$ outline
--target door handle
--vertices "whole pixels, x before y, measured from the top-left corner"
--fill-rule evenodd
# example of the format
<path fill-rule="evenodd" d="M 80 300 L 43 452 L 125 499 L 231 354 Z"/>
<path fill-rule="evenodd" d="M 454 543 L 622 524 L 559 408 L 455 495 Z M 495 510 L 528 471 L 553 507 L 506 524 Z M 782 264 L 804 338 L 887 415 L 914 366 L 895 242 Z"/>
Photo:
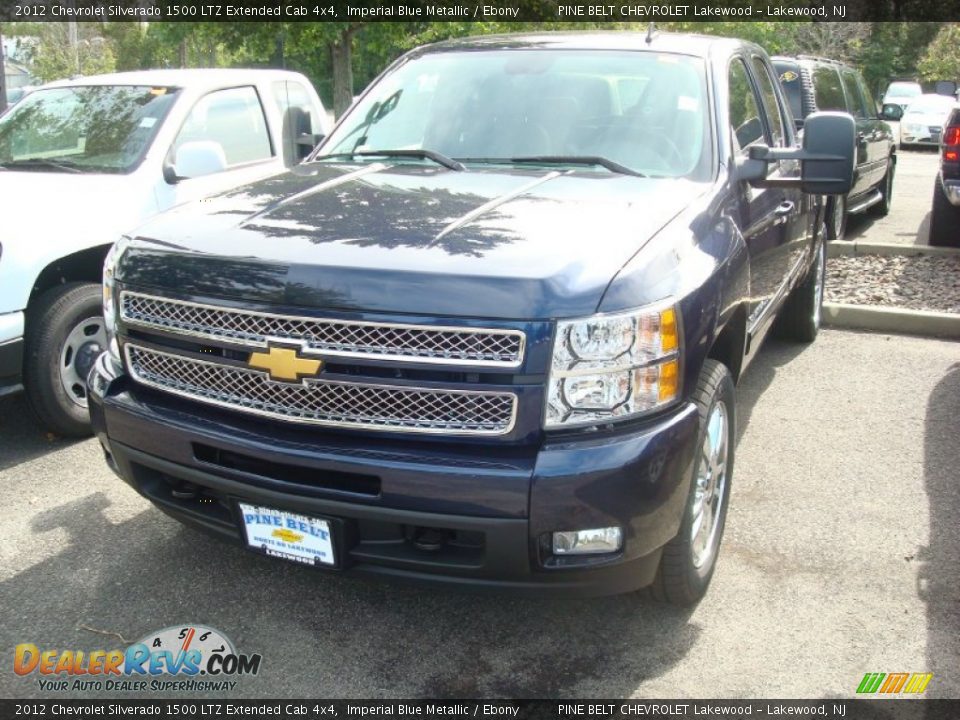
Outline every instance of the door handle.
<path fill-rule="evenodd" d="M 782 217 L 791 214 L 795 207 L 795 203 L 789 200 L 783 202 L 776 208 L 775 213 L 777 216 Z"/>

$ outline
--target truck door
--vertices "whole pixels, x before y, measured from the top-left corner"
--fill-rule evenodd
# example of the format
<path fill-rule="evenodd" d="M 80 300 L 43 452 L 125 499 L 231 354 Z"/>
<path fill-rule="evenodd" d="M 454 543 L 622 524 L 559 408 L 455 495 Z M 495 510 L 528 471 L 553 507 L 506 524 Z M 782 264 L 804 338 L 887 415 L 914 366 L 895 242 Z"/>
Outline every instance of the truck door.
<path fill-rule="evenodd" d="M 259 95 L 253 86 L 242 86 L 213 91 L 199 99 L 184 122 L 168 152 L 168 161 L 173 163 L 184 146 L 200 146 L 215 150 L 220 163 L 201 175 L 182 177 L 177 183 L 163 182 L 158 190 L 158 199 L 162 210 L 246 184 L 280 172 L 284 167 L 271 140 L 264 110 Z"/>
<path fill-rule="evenodd" d="M 755 188 L 746 183 L 740 183 L 735 190 L 739 196 L 739 228 L 745 240 L 750 258 L 751 274 L 750 327 L 752 333 L 771 315 L 790 269 L 789 225 L 791 217 L 800 210 L 793 193 L 781 187 Z M 783 142 L 782 135 L 774 142 L 756 85 L 743 58 L 735 57 L 729 65 L 728 73 L 730 129 L 734 154 L 746 155 L 750 146 L 757 143 L 778 144 Z M 778 163 L 771 163 L 768 172 L 771 177 L 779 176 L 783 173 Z"/>
<path fill-rule="evenodd" d="M 862 173 L 864 177 L 865 190 L 879 184 L 885 174 L 889 147 L 885 130 L 877 112 L 876 106 L 871 107 L 862 90 L 862 84 L 856 71 L 844 67 L 841 72 L 845 89 L 850 99 L 850 107 L 857 124 L 857 144 L 863 143 L 865 147 L 865 161 Z"/>

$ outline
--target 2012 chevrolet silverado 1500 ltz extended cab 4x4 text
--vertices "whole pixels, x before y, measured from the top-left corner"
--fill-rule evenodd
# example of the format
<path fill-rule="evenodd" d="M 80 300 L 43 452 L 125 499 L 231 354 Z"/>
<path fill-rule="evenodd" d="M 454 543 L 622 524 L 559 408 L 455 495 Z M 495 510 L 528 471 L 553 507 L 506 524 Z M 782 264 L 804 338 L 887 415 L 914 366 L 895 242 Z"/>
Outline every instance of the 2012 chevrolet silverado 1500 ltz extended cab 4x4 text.
<path fill-rule="evenodd" d="M 287 173 L 165 214 L 116 244 L 105 264 L 104 300 L 111 341 L 89 377 L 92 423 L 113 470 L 174 518 L 265 554 L 324 568 L 468 587 L 596 595 L 652 586 L 667 601 L 688 605 L 703 596 L 715 566 L 731 487 L 735 440 L 735 382 L 776 318 L 786 332 L 809 342 L 818 332 L 825 262 L 822 196 L 848 192 L 853 173 L 854 121 L 847 113 L 814 114 L 806 118 L 803 147 L 795 146 L 793 121 L 768 58 L 759 47 L 740 41 L 692 36 L 616 34 L 553 34 L 460 40 L 417 49 L 398 60 L 368 89 L 307 162 Z"/>

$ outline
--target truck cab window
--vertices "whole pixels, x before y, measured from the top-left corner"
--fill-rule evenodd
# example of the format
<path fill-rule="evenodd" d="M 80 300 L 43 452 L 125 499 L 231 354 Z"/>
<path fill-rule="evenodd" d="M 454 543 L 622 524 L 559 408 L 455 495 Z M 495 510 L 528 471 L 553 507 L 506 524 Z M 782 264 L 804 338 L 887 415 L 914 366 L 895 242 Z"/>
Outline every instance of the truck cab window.
<path fill-rule="evenodd" d="M 752 60 L 753 69 L 757 78 L 766 114 L 770 125 L 769 129 L 772 136 L 772 146 L 784 146 L 786 137 L 780 107 L 773 84 L 766 66 L 761 58 L 754 56 Z"/>
<path fill-rule="evenodd" d="M 848 112 L 847 106 L 839 74 L 834 67 L 822 66 L 816 69 L 813 74 L 815 94 L 817 109 L 823 111 L 833 111 Z"/>
<path fill-rule="evenodd" d="M 729 108 L 731 128 L 735 142 L 735 149 L 738 151 L 765 140 L 763 124 L 761 120 L 759 108 L 754 90 L 743 61 L 738 58 L 731 62 L 729 70 Z"/>
<path fill-rule="evenodd" d="M 269 159 L 273 154 L 262 106 L 256 91 L 253 87 L 239 87 L 217 91 L 206 95 L 197 101 L 183 125 L 174 143 L 173 153 L 185 142 L 200 141 L 211 141 L 221 145 L 228 167 Z"/>

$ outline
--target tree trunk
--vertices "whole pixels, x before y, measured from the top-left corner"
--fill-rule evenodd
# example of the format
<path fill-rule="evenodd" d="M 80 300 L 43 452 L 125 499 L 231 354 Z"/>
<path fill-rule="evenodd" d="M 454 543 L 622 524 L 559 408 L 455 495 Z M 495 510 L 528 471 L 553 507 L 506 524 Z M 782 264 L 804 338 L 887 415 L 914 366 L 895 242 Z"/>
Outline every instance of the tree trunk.
<path fill-rule="evenodd" d="M 67 21 L 68 43 L 70 49 L 73 66 L 72 74 L 81 74 L 81 69 L 79 55 L 79 49 L 77 21 Z M 71 7 L 74 5 L 71 2 Z"/>
<path fill-rule="evenodd" d="M 331 45 L 331 53 L 333 76 L 333 97 L 335 117 L 339 118 L 349 107 L 352 103 L 353 97 L 352 54 L 352 38 L 356 28 L 348 28 L 342 32 L 338 40 Z"/>
<path fill-rule="evenodd" d="M 179 58 L 180 68 L 187 68 L 187 43 L 185 38 L 180 41 L 179 48 Z"/>
<path fill-rule="evenodd" d="M 0 115 L 7 109 L 7 93 L 3 46 L 2 37 L 2 32 L 0 32 Z"/>

